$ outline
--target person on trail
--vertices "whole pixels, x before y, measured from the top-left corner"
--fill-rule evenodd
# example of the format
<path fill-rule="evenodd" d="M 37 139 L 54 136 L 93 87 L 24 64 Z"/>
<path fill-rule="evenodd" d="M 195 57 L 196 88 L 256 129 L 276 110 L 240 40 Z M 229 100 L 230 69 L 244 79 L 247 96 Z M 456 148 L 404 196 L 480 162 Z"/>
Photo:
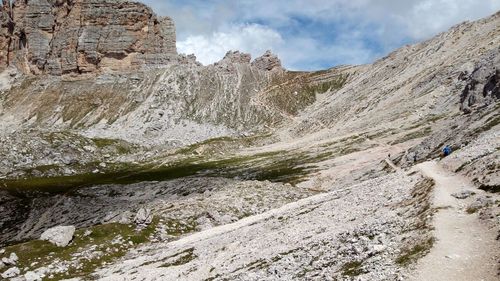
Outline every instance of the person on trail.
<path fill-rule="evenodd" d="M 416 163 L 417 161 L 417 154 L 415 153 L 413 157 L 413 162 Z"/>
<path fill-rule="evenodd" d="M 446 157 L 450 155 L 452 151 L 451 147 L 448 145 L 447 144 L 443 150 L 443 154 L 445 158 Z"/>

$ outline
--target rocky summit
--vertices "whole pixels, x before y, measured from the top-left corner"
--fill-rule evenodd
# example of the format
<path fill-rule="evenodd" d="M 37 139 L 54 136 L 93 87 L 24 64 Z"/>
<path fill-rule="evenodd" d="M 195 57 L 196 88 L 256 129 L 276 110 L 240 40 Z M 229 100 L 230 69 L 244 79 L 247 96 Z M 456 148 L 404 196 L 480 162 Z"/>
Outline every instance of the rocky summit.
<path fill-rule="evenodd" d="M 250 55 L 232 49 L 217 63 L 202 66 L 193 55 L 177 54 L 174 22 L 170 18 L 157 16 L 144 4 L 115 0 L 31 0 L 27 1 L 3 1 L 0 12 L 0 275 L 6 280 L 421 280 L 498 280 L 500 252 L 499 236 L 500 138 L 500 12 L 475 22 L 464 22 L 424 42 L 403 47 L 370 64 L 340 66 L 320 71 L 288 71 L 270 50 L 254 60 Z"/>

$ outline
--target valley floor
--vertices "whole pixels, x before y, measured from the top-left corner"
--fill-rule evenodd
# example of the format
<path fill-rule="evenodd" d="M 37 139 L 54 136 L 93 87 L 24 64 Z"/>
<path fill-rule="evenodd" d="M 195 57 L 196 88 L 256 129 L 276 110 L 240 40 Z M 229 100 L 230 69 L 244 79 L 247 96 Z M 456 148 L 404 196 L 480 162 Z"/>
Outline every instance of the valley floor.
<path fill-rule="evenodd" d="M 215 164 L 229 163 L 238 167 L 228 171 L 226 166 L 210 166 L 212 170 L 167 180 L 118 183 L 81 187 L 66 192 L 33 199 L 27 217 L 8 230 L 20 237 L 37 237 L 46 228 L 55 225 L 76 225 L 78 230 L 72 243 L 67 248 L 58 248 L 45 241 L 35 240 L 6 247 L 2 257 L 15 253 L 19 256 L 18 266 L 24 269 L 22 274 L 42 277 L 46 280 L 62 280 L 66 278 L 111 280 L 384 280 L 496 280 L 500 250 L 498 246 L 498 194 L 480 191 L 464 177 L 444 169 L 443 165 L 460 165 L 461 154 L 483 154 L 482 145 L 496 139 L 494 131 L 472 145 L 474 149 L 465 149 L 439 162 L 432 161 L 406 167 L 395 165 L 392 161 L 422 140 L 414 139 L 391 145 L 399 136 L 391 135 L 384 139 L 355 134 L 332 139 L 318 134 L 316 139 L 303 138 L 291 142 L 239 149 L 236 156 Z M 230 177 L 235 174 L 266 173 L 283 181 L 294 180 L 294 184 Z M 146 226 L 138 224 L 134 214 L 141 209 L 151 210 L 152 223 Z M 19 213 L 13 199 L 6 197 L 4 207 L 6 212 Z M 210 150 L 210 146 L 199 146 L 196 150 L 206 149 Z"/>

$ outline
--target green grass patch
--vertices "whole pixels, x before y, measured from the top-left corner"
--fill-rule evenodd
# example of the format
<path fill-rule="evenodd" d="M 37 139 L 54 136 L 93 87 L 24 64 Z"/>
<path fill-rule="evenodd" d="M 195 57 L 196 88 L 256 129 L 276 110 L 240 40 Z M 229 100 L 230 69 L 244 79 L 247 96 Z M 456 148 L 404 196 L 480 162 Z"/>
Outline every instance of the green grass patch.
<path fill-rule="evenodd" d="M 360 275 L 366 272 L 362 269 L 363 263 L 362 261 L 352 261 L 354 262 L 349 262 L 343 265 L 341 269 L 343 275 L 352 277 Z"/>
<path fill-rule="evenodd" d="M 190 248 L 176 255 L 177 258 L 174 260 L 170 262 L 160 265 L 160 267 L 169 267 L 183 265 L 188 263 L 193 260 L 197 258 L 197 255 L 194 254 L 194 248 Z"/>
<path fill-rule="evenodd" d="M 393 145 L 403 143 L 411 140 L 425 137 L 429 136 L 432 132 L 432 128 L 430 127 L 426 127 L 424 128 L 411 133 L 405 135 L 401 138 L 390 143 Z"/>
<path fill-rule="evenodd" d="M 409 249 L 404 250 L 402 254 L 395 260 L 398 265 L 403 266 L 407 266 L 420 258 L 424 256 L 429 252 L 433 245 L 436 239 L 432 238 L 427 239 L 429 240 L 424 241 L 421 243 L 416 245 Z"/>
<path fill-rule="evenodd" d="M 267 180 L 275 182 L 299 183 L 311 171 L 312 167 L 303 165 L 318 161 L 329 155 L 323 155 L 319 157 L 303 154 L 285 153 L 281 151 L 245 156 L 235 156 L 218 160 L 201 161 L 197 159 L 187 159 L 164 166 L 159 167 L 132 165 L 104 173 L 90 173 L 67 176 L 15 179 L 0 179 L 0 188 L 10 191 L 19 195 L 26 195 L 42 193 L 65 193 L 74 189 L 87 186 L 109 184 L 129 184 L 148 181 L 163 181 L 192 176 L 239 178 L 251 180 Z"/>
<path fill-rule="evenodd" d="M 130 153 L 135 149 L 134 145 L 122 140 L 113 139 L 99 138 L 93 138 L 92 140 L 97 147 L 101 149 L 112 149 L 116 150 L 117 153 L 122 154 L 128 154 Z"/>
<path fill-rule="evenodd" d="M 468 214 L 473 214 L 479 211 L 479 208 L 473 207 L 468 207 L 467 206 L 466 211 Z"/>
<path fill-rule="evenodd" d="M 155 231 L 159 220 L 155 217 L 150 225 L 142 230 L 136 230 L 135 226 L 115 223 L 95 226 L 83 229 L 77 230 L 73 240 L 67 247 L 58 247 L 46 241 L 35 240 L 20 244 L 10 246 L 5 248 L 7 257 L 11 253 L 15 253 L 19 256 L 18 267 L 22 269 L 33 269 L 48 265 L 55 260 L 62 262 L 68 262 L 74 259 L 79 260 L 80 267 L 70 267 L 66 273 L 54 274 L 52 278 L 46 277 L 43 280 L 59 280 L 69 278 L 87 276 L 103 265 L 103 263 L 109 263 L 125 255 L 129 249 L 138 245 L 149 242 L 150 237 Z M 96 248 L 92 251 L 101 253 L 89 259 L 77 256 L 94 244 Z M 114 245 L 110 242 L 118 237 L 122 237 L 122 243 Z M 86 236 L 83 234 L 88 230 L 92 231 L 90 235 Z M 133 245 L 129 245 L 129 241 L 133 242 Z M 36 266 L 31 266 L 34 262 Z"/>
<path fill-rule="evenodd" d="M 500 116 L 498 115 L 496 115 L 491 117 L 484 122 L 484 125 L 474 130 L 472 133 L 473 136 L 476 136 L 484 132 L 491 130 L 491 129 L 499 124 L 500 124 Z"/>
<path fill-rule="evenodd" d="M 196 231 L 197 225 L 196 221 L 194 219 L 186 221 L 181 221 L 176 219 L 172 219 L 168 218 L 165 222 L 161 222 L 168 234 L 177 237 L 189 233 Z"/>

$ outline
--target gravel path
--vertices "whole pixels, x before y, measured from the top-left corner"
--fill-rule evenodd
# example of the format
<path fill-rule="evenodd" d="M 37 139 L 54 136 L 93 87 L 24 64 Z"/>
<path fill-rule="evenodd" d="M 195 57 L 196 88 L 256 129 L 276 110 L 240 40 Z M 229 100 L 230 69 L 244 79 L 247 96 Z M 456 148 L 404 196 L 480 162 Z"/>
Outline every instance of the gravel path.
<path fill-rule="evenodd" d="M 435 281 L 444 280 L 466 281 L 483 280 L 498 280 L 498 253 L 500 253 L 500 244 L 495 240 L 496 234 L 479 221 L 476 214 L 466 214 L 464 206 L 472 199 L 462 200 L 455 199 L 451 194 L 465 190 L 472 190 L 477 193 L 481 193 L 466 179 L 458 175 L 446 171 L 435 162 L 426 162 L 417 166 L 425 175 L 434 179 L 436 184 L 434 194 L 434 207 L 439 209 L 434 218 L 435 235 L 436 241 L 430 253 L 418 262 L 413 280 L 431 280 Z"/>

